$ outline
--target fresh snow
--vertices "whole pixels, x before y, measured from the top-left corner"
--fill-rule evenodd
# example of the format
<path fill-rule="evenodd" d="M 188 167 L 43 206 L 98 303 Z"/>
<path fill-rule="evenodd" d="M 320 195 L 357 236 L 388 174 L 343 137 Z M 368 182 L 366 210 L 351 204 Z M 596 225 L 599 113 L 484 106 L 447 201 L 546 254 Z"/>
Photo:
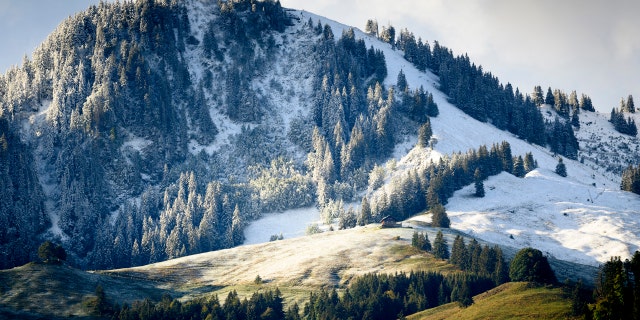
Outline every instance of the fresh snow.
<path fill-rule="evenodd" d="M 569 176 L 565 179 L 554 173 L 558 159 L 545 148 L 522 141 L 510 133 L 473 119 L 448 102 L 447 97 L 437 89 L 438 78 L 430 72 L 420 72 L 403 58 L 403 53 L 354 28 L 357 37 L 365 40 L 367 47 L 371 45 L 384 52 L 388 70 L 385 86 L 394 86 L 398 72 L 402 69 L 411 88 L 422 86 L 434 96 L 434 100 L 438 105 L 440 114 L 431 120 L 434 142 L 434 149 L 412 147 L 416 136 L 407 138 L 405 142 L 396 147 L 394 156 L 397 160 L 396 169 L 389 175 L 399 175 L 415 166 L 423 166 L 444 156 L 504 141 L 509 142 L 514 156 L 532 152 L 540 167 L 522 179 L 503 173 L 485 182 L 486 198 L 473 198 L 473 185 L 457 192 L 446 207 L 452 221 L 452 227 L 475 236 L 485 241 L 517 247 L 535 247 L 559 259 L 590 265 L 595 265 L 608 261 L 611 256 L 629 257 L 640 245 L 640 198 L 636 195 L 618 190 L 620 178 L 602 170 L 594 170 L 597 166 L 564 159 Z M 606 132 L 612 141 L 624 138 L 615 132 L 604 114 L 582 112 L 581 117 L 582 125 L 577 134 L 583 153 L 587 139 L 597 139 L 595 132 Z M 348 26 L 302 11 L 303 22 L 310 17 L 330 25 L 337 39 Z M 636 137 L 623 140 L 630 144 L 637 143 Z"/>
<path fill-rule="evenodd" d="M 244 244 L 247 245 L 268 242 L 272 235 L 278 235 L 282 234 L 285 239 L 295 238 L 304 236 L 307 226 L 315 222 L 319 223 L 320 217 L 318 209 L 314 207 L 302 208 L 289 210 L 279 213 L 266 214 L 261 218 L 251 222 L 244 230 L 245 239 Z"/>
<path fill-rule="evenodd" d="M 596 189 L 570 177 L 562 178 L 549 169 L 536 169 L 528 174 L 524 179 L 505 173 L 489 178 L 485 183 L 486 196 L 482 198 L 473 197 L 475 186 L 471 185 L 455 193 L 447 206 L 447 211 L 451 221 L 451 227 L 490 242 L 515 247 L 534 247 L 558 259 L 589 265 L 596 265 L 609 260 L 610 256 L 630 257 L 635 250 L 639 249 L 640 239 L 640 214 L 635 208 L 640 208 L 640 198 L 635 195 L 614 190 Z"/>

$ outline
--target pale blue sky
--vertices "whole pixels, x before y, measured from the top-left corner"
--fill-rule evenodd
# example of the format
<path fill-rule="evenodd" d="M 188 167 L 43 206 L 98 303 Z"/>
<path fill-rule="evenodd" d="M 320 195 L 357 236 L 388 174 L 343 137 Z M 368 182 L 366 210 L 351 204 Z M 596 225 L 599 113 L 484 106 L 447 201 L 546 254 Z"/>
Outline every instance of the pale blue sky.
<path fill-rule="evenodd" d="M 381 26 L 390 23 L 398 29 L 407 27 L 417 36 L 429 41 L 437 40 L 458 54 L 467 52 L 472 60 L 498 76 L 502 82 L 510 82 L 528 94 L 535 84 L 562 89 L 568 93 L 572 90 L 589 94 L 597 108 L 606 112 L 619 103 L 620 98 L 632 94 L 640 101 L 640 19 L 636 18 L 640 11 L 640 1 L 631 0 L 595 1 L 569 0 L 455 0 L 281 0 L 282 6 L 310 11 L 362 29 L 367 18 L 376 18 Z M 62 20 L 100 0 L 0 0 L 0 72 L 4 72 L 12 65 L 21 63 L 23 54 L 30 54 Z"/>

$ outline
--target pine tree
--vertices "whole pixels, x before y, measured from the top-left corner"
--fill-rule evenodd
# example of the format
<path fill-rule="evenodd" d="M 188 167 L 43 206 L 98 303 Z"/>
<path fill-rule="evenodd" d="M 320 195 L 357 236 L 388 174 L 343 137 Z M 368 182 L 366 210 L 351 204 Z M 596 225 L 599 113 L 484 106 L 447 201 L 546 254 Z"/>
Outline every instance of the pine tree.
<path fill-rule="evenodd" d="M 635 113 L 635 107 L 632 95 L 629 95 L 627 100 L 626 103 L 626 110 L 631 113 Z"/>
<path fill-rule="evenodd" d="M 547 91 L 544 103 L 548 105 L 553 106 L 555 105 L 555 99 L 552 91 L 550 87 L 549 87 Z"/>
<path fill-rule="evenodd" d="M 474 171 L 475 189 L 475 196 L 478 197 L 484 197 L 485 195 L 485 191 L 483 181 L 483 176 L 480 170 L 480 168 L 476 168 L 475 173 Z"/>
<path fill-rule="evenodd" d="M 525 155 L 524 162 L 524 167 L 525 173 L 529 173 L 530 172 L 537 168 L 537 166 L 536 161 L 535 161 L 531 152 L 527 152 Z"/>
<path fill-rule="evenodd" d="M 557 167 L 556 165 L 555 171 L 557 174 L 563 177 L 567 177 L 567 173 L 565 163 L 564 165 L 562 157 L 559 157 Z"/>
<path fill-rule="evenodd" d="M 544 103 L 544 99 L 543 92 L 541 86 L 537 85 L 538 86 L 535 86 L 532 94 L 531 101 L 538 107 Z"/>
<path fill-rule="evenodd" d="M 519 156 L 515 158 L 513 168 L 513 175 L 521 178 L 525 176 L 525 173 L 524 162 L 521 156 Z"/>
<path fill-rule="evenodd" d="M 402 69 L 401 69 L 398 74 L 397 77 L 397 82 L 396 86 L 397 86 L 399 92 L 404 92 L 408 90 L 408 85 L 406 77 Z"/>
<path fill-rule="evenodd" d="M 363 226 L 368 224 L 372 222 L 372 217 L 370 204 L 366 196 L 362 199 L 360 210 L 360 214 L 358 215 L 357 224 L 359 226 Z"/>
<path fill-rule="evenodd" d="M 365 28 L 365 32 L 373 36 L 378 36 L 378 24 L 376 20 L 368 19 Z"/>
<path fill-rule="evenodd" d="M 430 210 L 432 214 L 432 223 L 431 223 L 433 227 L 445 228 L 449 228 L 450 226 L 450 221 L 448 217 L 445 208 L 439 203 L 434 206 L 432 206 Z"/>
<path fill-rule="evenodd" d="M 425 148 L 430 145 L 429 144 L 432 135 L 431 124 L 429 118 L 427 118 L 427 119 L 423 125 L 419 127 L 418 136 L 418 143 L 417 143 L 419 147 Z"/>
<path fill-rule="evenodd" d="M 457 235 L 454 240 L 451 250 L 451 254 L 449 262 L 464 271 L 468 269 L 468 254 L 466 246 L 463 238 L 459 235 Z"/>
<path fill-rule="evenodd" d="M 448 246 L 446 240 L 443 235 L 442 231 L 438 231 L 438 232 L 433 243 L 433 253 L 436 258 L 441 259 L 449 259 L 449 251 Z"/>

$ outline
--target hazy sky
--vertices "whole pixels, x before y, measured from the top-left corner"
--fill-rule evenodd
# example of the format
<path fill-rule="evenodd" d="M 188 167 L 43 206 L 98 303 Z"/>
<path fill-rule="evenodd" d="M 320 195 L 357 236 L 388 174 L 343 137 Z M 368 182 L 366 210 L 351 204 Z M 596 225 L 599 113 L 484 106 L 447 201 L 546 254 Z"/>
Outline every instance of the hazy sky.
<path fill-rule="evenodd" d="M 528 94 L 535 85 L 562 89 L 568 93 L 573 90 L 590 95 L 597 109 L 608 112 L 612 106 L 618 106 L 621 98 L 633 93 L 640 101 L 640 1 L 630 0 L 591 1 L 575 0 L 393 0 L 280 0 L 283 6 L 310 11 L 362 29 L 367 19 L 376 18 L 380 26 L 391 23 L 396 29 L 407 28 L 424 40 L 437 40 L 458 54 L 468 53 L 472 61 L 498 76 L 503 83 L 510 82 Z M 29 54 L 62 20 L 99 0 L 0 0 L 0 72 L 7 70 L 11 65 L 20 63 L 25 52 Z"/>

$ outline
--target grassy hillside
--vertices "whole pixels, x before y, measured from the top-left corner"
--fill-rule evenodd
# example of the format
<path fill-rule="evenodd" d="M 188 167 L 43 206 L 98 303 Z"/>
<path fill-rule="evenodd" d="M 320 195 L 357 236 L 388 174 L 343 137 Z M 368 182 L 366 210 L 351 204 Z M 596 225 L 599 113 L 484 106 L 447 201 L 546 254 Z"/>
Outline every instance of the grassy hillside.
<path fill-rule="evenodd" d="M 533 287 L 527 283 L 518 282 L 516 283 L 507 283 L 487 292 L 474 297 L 474 304 L 467 308 L 460 308 L 457 303 L 447 304 L 412 315 L 406 318 L 413 320 L 458 319 L 465 320 L 480 319 L 581 319 L 571 316 L 571 301 L 563 296 L 562 288 Z"/>
<path fill-rule="evenodd" d="M 61 317 L 82 316 L 89 314 L 88 302 L 95 297 L 95 291 L 98 283 L 104 288 L 106 295 L 110 301 L 120 303 L 141 300 L 147 297 L 158 300 L 164 293 L 172 293 L 164 289 L 158 287 L 154 283 L 140 278 L 135 281 L 86 272 L 63 265 L 53 265 L 30 263 L 23 266 L 7 270 L 0 271 L 0 318 L 11 316 L 17 318 L 37 318 L 37 315 L 45 315 Z"/>
<path fill-rule="evenodd" d="M 410 246 L 413 228 L 380 229 L 378 225 L 369 225 L 367 227 L 323 233 L 305 237 L 244 246 L 190 256 L 140 267 L 106 271 L 101 271 L 100 274 L 116 277 L 151 280 L 160 286 L 176 293 L 175 297 L 192 298 L 210 294 L 217 294 L 223 299 L 230 290 L 237 290 L 240 297 L 249 297 L 258 290 L 279 288 L 287 300 L 300 302 L 308 298 L 309 292 L 323 288 L 344 288 L 354 277 L 368 273 L 388 273 L 418 271 L 418 270 L 448 272 L 455 270 L 451 265 L 428 254 L 422 253 Z M 258 275 L 264 281 L 258 285 L 254 281 Z M 429 236 L 432 242 L 436 231 L 430 231 Z"/>
<path fill-rule="evenodd" d="M 148 298 L 158 301 L 164 293 L 183 301 L 216 294 L 223 302 L 229 291 L 236 290 L 241 299 L 250 298 L 253 293 L 279 288 L 286 303 L 296 302 L 302 306 L 308 301 L 309 293 L 328 288 L 345 289 L 355 277 L 369 273 L 389 273 L 419 271 L 437 271 L 445 274 L 458 271 L 450 264 L 419 251 L 410 245 L 414 230 L 409 228 L 380 229 L 376 224 L 365 227 L 324 233 L 311 236 L 240 247 L 190 256 L 135 268 L 103 271 L 86 272 L 63 265 L 30 264 L 9 270 L 0 270 L 0 316 L 19 314 L 18 318 L 37 319 L 39 315 L 47 318 L 89 315 L 88 301 L 94 298 L 97 284 L 103 286 L 108 302 L 121 304 Z M 433 319 L 456 318 L 465 319 L 566 318 L 570 310 L 570 301 L 563 298 L 560 289 L 530 288 L 521 282 L 505 285 L 475 298 L 475 304 L 465 310 L 453 303 L 421 313 L 412 319 Z M 445 228 L 445 237 L 451 246 L 456 232 Z M 435 237 L 436 229 L 427 228 L 427 234 L 432 242 Z M 259 283 L 255 282 L 257 275 L 263 280 Z"/>
<path fill-rule="evenodd" d="M 100 284 L 104 288 L 108 302 L 121 304 L 148 298 L 159 300 L 164 293 L 183 300 L 216 294 L 224 301 L 229 291 L 236 290 L 241 298 L 248 297 L 258 291 L 279 288 L 286 301 L 302 303 L 308 298 L 310 292 L 325 288 L 343 288 L 356 276 L 368 273 L 391 273 L 415 270 L 431 270 L 446 273 L 455 270 L 450 264 L 414 249 L 410 244 L 413 229 L 381 229 L 375 224 L 366 227 L 325 233 L 310 236 L 199 254 L 136 268 L 104 271 L 85 272 L 65 265 L 47 265 L 31 263 L 21 267 L 0 271 L 0 315 L 20 313 L 19 318 L 35 318 L 39 315 L 50 317 L 86 316 L 90 312 L 86 303 L 94 298 L 96 286 Z M 258 275 L 264 280 L 256 285 L 255 280 Z M 436 235 L 429 232 L 430 239 Z"/>

